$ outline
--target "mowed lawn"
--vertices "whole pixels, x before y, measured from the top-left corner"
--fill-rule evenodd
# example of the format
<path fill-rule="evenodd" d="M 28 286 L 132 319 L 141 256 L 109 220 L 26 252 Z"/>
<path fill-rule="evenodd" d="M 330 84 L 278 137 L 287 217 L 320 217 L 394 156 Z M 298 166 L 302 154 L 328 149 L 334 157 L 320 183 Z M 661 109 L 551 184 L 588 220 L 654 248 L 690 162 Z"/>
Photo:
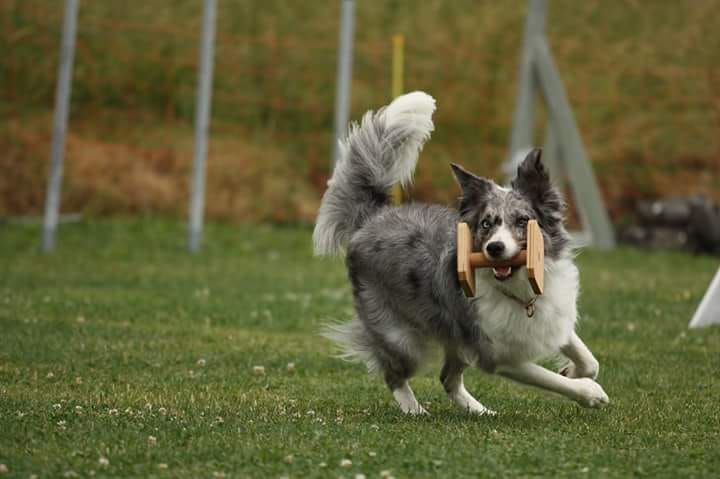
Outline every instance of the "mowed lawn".
<path fill-rule="evenodd" d="M 467 389 L 500 414 L 496 417 L 472 417 L 454 408 L 439 386 L 437 365 L 413 381 L 415 391 L 432 415 L 418 418 L 402 416 L 380 378 L 367 375 L 362 367 L 333 359 L 331 345 L 316 333 L 323 322 L 351 317 L 351 297 L 341 261 L 312 258 L 309 227 L 209 225 L 202 254 L 186 254 L 184 226 L 180 222 L 153 219 L 92 221 L 61 226 L 58 251 L 49 257 L 38 252 L 39 227 L 0 224 L 0 464 L 7 477 L 357 477 L 507 477 L 518 476 L 629 477 L 717 476 L 720 463 L 720 327 L 689 332 L 686 325 L 718 265 L 718 258 L 623 249 L 610 253 L 584 251 L 578 259 L 582 274 L 580 333 L 601 362 L 600 381 L 612 400 L 605 410 L 586 410 L 566 400 L 470 370 L 466 376 Z"/>

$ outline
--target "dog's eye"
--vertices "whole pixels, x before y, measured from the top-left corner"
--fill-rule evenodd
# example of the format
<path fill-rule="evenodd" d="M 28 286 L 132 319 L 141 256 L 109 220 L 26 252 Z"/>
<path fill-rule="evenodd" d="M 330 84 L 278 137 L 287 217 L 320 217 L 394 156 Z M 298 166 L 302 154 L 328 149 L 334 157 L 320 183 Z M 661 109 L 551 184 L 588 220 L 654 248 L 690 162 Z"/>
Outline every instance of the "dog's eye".
<path fill-rule="evenodd" d="M 481 227 L 484 229 L 490 229 L 491 225 L 489 221 L 487 220 L 483 220 L 481 224 Z"/>
<path fill-rule="evenodd" d="M 516 223 L 518 227 L 522 227 L 523 228 L 527 226 L 529 219 L 525 217 L 522 217 L 518 219 Z"/>

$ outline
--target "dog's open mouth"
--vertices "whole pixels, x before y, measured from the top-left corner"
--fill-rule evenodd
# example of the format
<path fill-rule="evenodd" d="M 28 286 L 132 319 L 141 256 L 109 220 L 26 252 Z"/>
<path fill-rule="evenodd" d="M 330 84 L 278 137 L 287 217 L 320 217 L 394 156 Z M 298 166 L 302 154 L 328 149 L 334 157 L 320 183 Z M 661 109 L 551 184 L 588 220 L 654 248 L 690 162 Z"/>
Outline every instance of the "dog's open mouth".
<path fill-rule="evenodd" d="M 503 281 L 508 279 L 512 276 L 513 272 L 513 268 L 509 266 L 503 267 L 494 267 L 493 272 L 496 280 Z"/>

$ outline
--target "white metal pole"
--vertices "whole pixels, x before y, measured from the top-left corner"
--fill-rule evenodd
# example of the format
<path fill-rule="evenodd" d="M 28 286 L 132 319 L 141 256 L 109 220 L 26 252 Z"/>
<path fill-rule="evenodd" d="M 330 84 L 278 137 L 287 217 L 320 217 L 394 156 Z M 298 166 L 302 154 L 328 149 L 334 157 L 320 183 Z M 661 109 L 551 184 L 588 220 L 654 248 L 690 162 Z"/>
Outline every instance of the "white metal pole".
<path fill-rule="evenodd" d="M 43 226 L 42 250 L 49 253 L 55 249 L 55 239 L 59 213 L 65 141 L 71 93 L 77 20 L 78 0 L 65 0 L 65 5 L 57 83 L 56 88 L 52 141 L 50 159 L 50 167 L 45 205 L 45 212 Z"/>
<path fill-rule="evenodd" d="M 198 79 L 195 119 L 195 141 L 190 204 L 189 233 L 188 247 L 191 252 L 197 251 L 200 247 L 202 236 L 206 170 L 207 140 L 209 124 L 213 75 L 214 44 L 216 15 L 216 0 L 204 0 Z"/>
<path fill-rule="evenodd" d="M 567 160 L 562 164 L 568 175 L 583 224 L 590 229 L 593 245 L 601 249 L 611 249 L 615 247 L 614 229 L 605 208 L 592 166 L 586 152 L 567 96 L 546 40 L 542 37 L 535 45 L 535 64 L 540 86 L 549 111 L 550 121 L 560 143 L 561 159 Z"/>
<path fill-rule="evenodd" d="M 345 134 L 349 118 L 349 101 L 351 85 L 353 53 L 354 9 L 354 0 L 341 0 L 341 18 L 339 34 L 339 44 L 337 62 L 337 69 L 334 125 L 333 138 L 333 159 L 332 167 L 339 160 L 340 150 L 338 142 Z"/>
<path fill-rule="evenodd" d="M 517 167 L 533 144 L 534 104 L 535 100 L 536 82 L 533 73 L 533 44 L 544 34 L 545 24 L 546 0 L 529 0 L 524 37 L 521 61 L 519 73 L 515 108 L 514 112 L 509 154 L 504 166 L 505 172 L 508 176 L 513 177 Z"/>

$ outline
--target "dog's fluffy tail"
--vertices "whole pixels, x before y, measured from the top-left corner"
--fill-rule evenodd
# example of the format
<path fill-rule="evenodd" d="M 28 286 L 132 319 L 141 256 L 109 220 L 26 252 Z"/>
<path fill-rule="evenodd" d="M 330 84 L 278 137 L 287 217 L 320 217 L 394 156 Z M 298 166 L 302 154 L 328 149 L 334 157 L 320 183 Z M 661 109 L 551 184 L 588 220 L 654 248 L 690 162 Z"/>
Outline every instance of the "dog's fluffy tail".
<path fill-rule="evenodd" d="M 360 228 L 366 220 L 391 201 L 387 190 L 396 183 L 404 185 L 411 182 L 420 151 L 433 130 L 432 114 L 435 110 L 435 100 L 427 94 L 417 91 L 396 98 L 390 105 L 375 112 L 369 111 L 364 115 L 360 124 L 351 124 L 347 138 L 339 143 L 341 153 L 322 200 L 313 236 L 315 255 L 334 255 L 343 249 L 353 232 Z"/>
<path fill-rule="evenodd" d="M 351 362 L 360 362 L 366 364 L 369 372 L 376 372 L 379 368 L 372 349 L 372 339 L 368 334 L 362 322 L 357 317 L 346 323 L 337 323 L 325 325 L 322 330 L 321 335 L 335 343 L 337 350 L 336 357 Z"/>

